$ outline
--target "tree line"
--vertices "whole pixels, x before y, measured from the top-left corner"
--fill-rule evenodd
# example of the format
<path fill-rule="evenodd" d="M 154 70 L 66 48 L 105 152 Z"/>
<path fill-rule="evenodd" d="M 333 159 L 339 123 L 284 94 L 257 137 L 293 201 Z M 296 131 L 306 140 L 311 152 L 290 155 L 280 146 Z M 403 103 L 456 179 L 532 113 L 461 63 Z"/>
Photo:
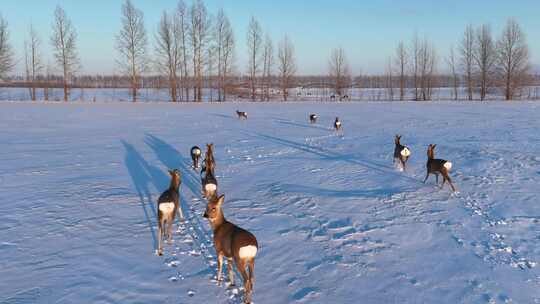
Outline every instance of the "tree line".
<path fill-rule="evenodd" d="M 502 90 L 505 100 L 511 100 L 518 95 L 524 86 L 532 83 L 535 77 L 529 73 L 531 68 L 528 45 L 525 34 L 518 23 L 513 19 L 509 19 L 496 40 L 488 24 L 483 24 L 475 28 L 473 25 L 468 25 L 464 31 L 463 36 L 457 47 L 451 46 L 448 55 L 444 60 L 448 68 L 450 81 L 453 92 L 453 100 L 459 100 L 460 87 L 466 87 L 466 99 L 474 100 L 474 91 L 478 91 L 479 99 L 484 101 L 490 92 L 498 89 Z M 413 96 L 414 100 L 430 100 L 435 82 L 434 77 L 439 59 L 435 47 L 427 38 L 420 39 L 416 33 L 408 46 L 402 41 L 398 43 L 394 56 L 389 58 L 386 72 L 390 99 L 394 99 L 394 87 L 396 88 L 399 100 L 405 100 L 406 85 L 407 79 L 412 78 L 414 91 Z"/>
<path fill-rule="evenodd" d="M 484 101 L 493 90 L 502 90 L 505 99 L 509 100 L 520 94 L 522 87 L 538 80 L 530 72 L 529 52 L 525 34 L 515 20 L 510 18 L 496 40 L 489 25 L 467 26 L 457 47 L 451 47 L 447 57 L 441 60 L 434 45 L 427 37 L 421 38 L 416 32 L 408 43 L 400 40 L 393 55 L 388 57 L 384 76 L 353 75 L 344 49 L 339 47 L 332 50 L 328 60 L 328 74 L 319 76 L 298 76 L 294 44 L 287 34 L 275 45 L 269 34 L 265 33 L 256 17 L 251 17 L 246 33 L 248 59 L 246 73 L 237 70 L 235 56 L 236 39 L 230 21 L 222 8 L 214 15 L 209 13 L 203 0 L 195 0 L 189 5 L 180 0 L 172 11 L 163 11 L 156 31 L 149 35 L 145 26 L 143 12 L 134 6 L 131 0 L 125 0 L 121 7 L 121 27 L 116 35 L 117 65 L 121 75 L 79 75 L 82 69 L 77 48 L 77 33 L 75 27 L 60 5 L 55 9 L 50 40 L 54 65 L 46 64 L 42 54 L 42 41 L 31 24 L 24 47 L 25 77 L 12 77 L 11 82 L 2 85 L 28 87 L 31 100 L 37 100 L 36 90 L 42 87 L 44 99 L 49 100 L 49 88 L 63 88 L 63 100 L 68 102 L 71 87 L 128 87 L 132 101 L 137 101 L 140 88 L 167 88 L 171 101 L 202 101 L 207 89 L 217 93 L 217 101 L 226 101 L 230 96 L 265 101 L 276 99 L 289 100 L 291 88 L 300 86 L 311 87 L 328 87 L 338 99 L 348 98 L 350 89 L 383 88 L 386 92 L 385 100 L 431 100 L 435 89 L 439 87 L 452 87 L 452 98 L 473 100 L 475 93 Z M 0 15 L 0 77 L 5 79 L 15 65 L 15 55 L 9 41 L 8 23 Z M 437 73 L 443 62 L 449 72 Z M 460 96 L 462 86 L 466 88 L 465 96 Z"/>

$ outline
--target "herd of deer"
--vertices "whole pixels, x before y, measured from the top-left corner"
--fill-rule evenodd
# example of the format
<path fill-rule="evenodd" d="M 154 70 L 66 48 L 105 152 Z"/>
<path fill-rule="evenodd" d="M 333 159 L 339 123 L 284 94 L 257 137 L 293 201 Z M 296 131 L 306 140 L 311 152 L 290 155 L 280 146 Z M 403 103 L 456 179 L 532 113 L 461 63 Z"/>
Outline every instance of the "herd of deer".
<path fill-rule="evenodd" d="M 255 258 L 258 250 L 258 245 L 256 237 L 248 231 L 239 227 L 225 219 L 223 211 L 224 195 L 218 196 L 218 185 L 215 173 L 215 162 L 213 150 L 213 144 L 207 144 L 207 148 L 200 173 L 202 191 L 202 195 L 207 201 L 207 206 L 203 216 L 208 219 L 214 234 L 213 239 L 217 257 L 218 266 L 217 281 L 222 282 L 222 270 L 224 256 L 227 260 L 227 268 L 230 284 L 234 286 L 234 272 L 232 266 L 233 262 L 243 278 L 245 296 L 243 301 L 250 304 L 253 287 Z M 170 187 L 160 195 L 157 202 L 158 218 L 158 229 L 159 237 L 157 254 L 162 255 L 163 249 L 162 244 L 163 238 L 167 235 L 168 242 L 172 242 L 172 225 L 178 212 L 183 219 L 183 215 L 179 205 L 179 192 L 181 181 L 181 176 L 178 169 L 168 171 L 171 177 Z M 447 180 L 454 192 L 455 188 L 449 176 L 449 172 L 452 167 L 452 163 L 442 159 L 435 159 L 434 152 L 436 145 L 430 144 L 427 151 L 428 158 L 426 166 L 427 172 L 424 182 L 426 182 L 430 174 L 435 174 L 437 185 L 439 173 L 443 178 L 441 189 Z M 404 170 L 411 154 L 411 150 L 400 143 L 401 135 L 395 135 L 394 163 L 399 162 Z M 195 145 L 190 151 L 194 170 L 199 170 L 199 161 L 203 151 Z M 334 122 L 334 130 L 339 131 L 342 126 L 340 120 L 337 116 Z M 238 119 L 247 119 L 247 112 L 236 111 Z M 309 114 L 310 123 L 317 123 L 318 114 Z"/>

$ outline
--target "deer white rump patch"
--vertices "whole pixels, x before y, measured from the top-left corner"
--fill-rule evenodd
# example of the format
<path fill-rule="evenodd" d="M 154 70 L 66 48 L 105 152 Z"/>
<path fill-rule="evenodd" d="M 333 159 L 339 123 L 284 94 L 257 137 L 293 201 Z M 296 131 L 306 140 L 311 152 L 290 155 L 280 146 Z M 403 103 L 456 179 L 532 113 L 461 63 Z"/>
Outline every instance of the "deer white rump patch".
<path fill-rule="evenodd" d="M 448 161 L 444 163 L 444 167 L 449 171 L 450 171 L 452 167 L 452 163 Z"/>
<path fill-rule="evenodd" d="M 214 184 L 206 184 L 205 186 L 205 190 L 208 191 L 215 191 L 217 190 L 217 186 Z"/>
<path fill-rule="evenodd" d="M 193 154 L 197 156 L 200 156 L 201 154 L 201 150 L 197 149 L 195 150 L 193 150 Z"/>
<path fill-rule="evenodd" d="M 410 156 L 411 152 L 410 151 L 406 146 L 405 148 L 401 150 L 401 155 L 405 157 L 406 157 Z"/>
<path fill-rule="evenodd" d="M 163 203 L 159 204 L 159 210 L 164 213 L 172 213 L 174 209 L 174 203 L 172 202 L 166 202 L 168 203 Z"/>
<path fill-rule="evenodd" d="M 334 124 L 337 126 L 341 126 L 341 121 L 340 123 L 339 121 Z"/>
<path fill-rule="evenodd" d="M 239 251 L 239 257 L 242 258 L 251 258 L 256 256 L 257 251 L 257 247 L 252 245 L 248 245 L 248 246 L 241 247 Z"/>

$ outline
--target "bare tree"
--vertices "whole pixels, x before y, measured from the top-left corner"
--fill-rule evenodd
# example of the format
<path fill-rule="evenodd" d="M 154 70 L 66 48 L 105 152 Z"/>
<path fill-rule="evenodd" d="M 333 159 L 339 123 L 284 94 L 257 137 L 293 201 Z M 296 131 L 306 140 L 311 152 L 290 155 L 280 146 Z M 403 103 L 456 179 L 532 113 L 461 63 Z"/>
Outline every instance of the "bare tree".
<path fill-rule="evenodd" d="M 44 84 L 43 87 L 44 100 L 47 101 L 49 101 L 49 88 L 51 85 L 51 77 L 52 79 L 50 63 L 48 62 L 46 67 Z"/>
<path fill-rule="evenodd" d="M 178 24 L 165 12 L 163 12 L 156 37 L 156 52 L 158 56 L 156 59 L 156 64 L 159 71 L 168 76 L 169 90 L 172 102 L 178 102 L 178 97 L 177 89 L 178 87 L 178 70 L 181 66 L 181 55 L 182 57 L 181 43 L 179 35 Z"/>
<path fill-rule="evenodd" d="M 286 102 L 289 94 L 289 89 L 292 85 L 293 78 L 296 72 L 297 68 L 295 60 L 294 50 L 294 46 L 287 35 L 279 42 L 278 57 L 278 67 L 280 78 L 281 89 L 284 102 L 285 100 Z"/>
<path fill-rule="evenodd" d="M 137 101 L 138 90 L 140 85 L 139 82 L 142 73 L 146 72 L 147 66 L 147 37 L 143 19 L 143 12 L 133 6 L 131 0 L 126 0 L 122 7 L 122 27 L 120 32 L 116 39 L 117 41 L 117 48 L 120 54 L 121 58 L 118 62 L 120 67 L 123 71 L 130 79 L 131 93 L 133 102 Z"/>
<path fill-rule="evenodd" d="M 350 80 L 350 71 L 347 59 L 345 53 L 344 49 L 340 47 L 332 51 L 329 62 L 329 66 L 330 76 L 333 80 L 334 84 L 334 91 L 338 96 L 341 101 L 344 94 L 344 89 L 348 87 Z"/>
<path fill-rule="evenodd" d="M 228 79 L 233 73 L 233 69 L 235 44 L 235 40 L 233 31 L 231 27 L 227 34 L 225 38 L 224 48 L 222 73 L 223 81 L 223 101 L 226 101 L 227 91 Z"/>
<path fill-rule="evenodd" d="M 188 13 L 187 8 L 183 0 L 179 0 L 176 12 L 175 18 L 176 32 L 178 43 L 180 44 L 181 54 L 181 64 L 180 68 L 182 76 L 181 82 L 184 92 L 185 100 L 188 101 L 189 99 L 189 90 L 187 84 L 189 76 L 189 59 L 190 61 L 188 50 L 188 37 L 190 30 L 190 26 Z"/>
<path fill-rule="evenodd" d="M 498 70 L 504 83 L 505 100 L 512 100 L 517 89 L 520 88 L 525 78 L 530 67 L 529 60 L 529 52 L 526 37 L 518 23 L 513 19 L 509 19 L 497 43 L 498 57 Z"/>
<path fill-rule="evenodd" d="M 260 51 L 262 43 L 262 30 L 257 20 L 252 16 L 248 27 L 247 38 L 247 43 L 249 55 L 249 72 L 251 91 L 251 97 L 253 101 L 255 101 L 256 95 L 256 77 L 259 72 L 260 68 L 260 59 L 261 61 Z"/>
<path fill-rule="evenodd" d="M 411 47 L 411 71 L 413 76 L 414 94 L 414 100 L 417 101 L 419 100 L 419 66 L 421 47 L 417 32 L 415 33 L 412 40 Z"/>
<path fill-rule="evenodd" d="M 0 15 L 0 78 L 5 77 L 8 72 L 14 67 L 14 58 L 13 51 L 9 40 L 8 22 Z"/>
<path fill-rule="evenodd" d="M 191 43 L 193 66 L 194 88 L 194 100 L 198 102 L 202 102 L 203 73 L 204 73 L 204 56 L 209 43 L 209 38 L 211 22 L 208 15 L 206 7 L 202 0 L 194 0 L 190 10 L 190 18 L 191 24 L 189 30 L 190 30 L 189 34 Z"/>
<path fill-rule="evenodd" d="M 478 77 L 480 81 L 480 85 L 481 89 L 480 93 L 480 97 L 482 101 L 485 99 L 491 80 L 491 74 L 492 74 L 496 59 L 496 53 L 490 27 L 487 25 L 482 25 L 477 31 L 473 55 L 478 72 Z"/>
<path fill-rule="evenodd" d="M 270 35 L 266 34 L 263 50 L 263 76 L 262 74 L 263 82 L 263 90 L 264 90 L 262 99 L 267 101 L 270 100 L 270 89 L 271 85 L 272 69 L 274 62 L 274 56 L 273 52 L 274 50 L 272 41 Z"/>
<path fill-rule="evenodd" d="M 455 47 L 451 46 L 447 60 L 446 59 L 451 74 L 452 80 L 453 94 L 453 98 L 454 100 L 458 100 L 459 95 L 458 91 L 459 85 L 459 75 L 458 77 L 456 62 L 454 48 Z"/>
<path fill-rule="evenodd" d="M 40 53 L 39 49 L 41 42 L 33 26 L 31 24 L 29 31 L 29 39 L 27 43 L 28 47 L 28 54 L 27 59 L 29 80 L 31 84 L 31 97 L 32 101 L 36 101 L 36 83 L 40 73 L 41 73 L 43 67 Z"/>
<path fill-rule="evenodd" d="M 434 85 L 434 75 L 437 61 L 437 57 L 435 47 L 427 39 L 423 39 L 425 40 L 420 44 L 419 53 L 419 58 L 418 62 L 420 74 L 420 85 L 421 99 L 425 101 L 427 100 L 431 100 L 432 96 L 432 92 Z"/>
<path fill-rule="evenodd" d="M 221 8 L 216 17 L 214 35 L 215 35 L 214 39 L 216 44 L 217 68 L 218 76 L 218 101 L 224 101 L 226 98 L 226 80 L 231 68 L 230 64 L 234 46 L 234 34 L 229 19 Z"/>
<path fill-rule="evenodd" d="M 403 42 L 399 42 L 398 47 L 396 49 L 396 64 L 399 70 L 399 83 L 400 95 L 400 99 L 402 102 L 405 98 L 406 75 L 406 69 L 408 62 L 407 60 L 408 56 L 406 48 Z"/>
<path fill-rule="evenodd" d="M 53 24 L 53 34 L 51 38 L 51 43 L 54 49 L 54 57 L 57 64 L 61 66 L 63 74 L 63 79 L 64 101 L 67 102 L 69 97 L 69 89 L 70 81 L 73 76 L 73 74 L 79 67 L 79 60 L 76 47 L 76 32 L 70 20 L 65 13 L 65 11 L 58 5 L 55 11 L 55 20 Z"/>
<path fill-rule="evenodd" d="M 387 90 L 388 94 L 388 100 L 393 101 L 394 99 L 394 93 L 393 74 L 392 59 L 388 58 L 387 62 L 385 82 L 386 82 L 385 86 Z"/>
<path fill-rule="evenodd" d="M 474 86 L 473 77 L 474 51 L 474 30 L 471 24 L 466 27 L 466 28 L 461 41 L 460 50 L 461 56 L 460 60 L 463 72 L 464 72 L 465 78 L 467 85 L 467 90 L 468 100 L 473 100 L 473 90 Z"/>
<path fill-rule="evenodd" d="M 206 71 L 207 87 L 209 90 L 209 101 L 212 102 L 213 100 L 213 93 L 215 88 L 214 85 L 214 80 L 213 76 L 215 72 L 214 70 L 215 68 L 217 48 L 215 46 L 211 46 L 207 48 L 206 49 Z"/>

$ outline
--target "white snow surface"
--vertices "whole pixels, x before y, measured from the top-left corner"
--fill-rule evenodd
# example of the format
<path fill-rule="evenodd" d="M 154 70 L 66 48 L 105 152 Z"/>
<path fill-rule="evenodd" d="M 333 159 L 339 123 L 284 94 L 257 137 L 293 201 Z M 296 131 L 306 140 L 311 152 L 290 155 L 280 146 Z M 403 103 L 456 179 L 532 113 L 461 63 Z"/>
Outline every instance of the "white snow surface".
<path fill-rule="evenodd" d="M 253 303 L 540 303 L 540 137 L 540 107 L 535 102 L 503 103 L 302 103 L 148 104 L 112 103 L 62 104 L 0 103 L 0 303 L 241 303 L 243 294 L 240 277 L 236 275 L 236 287 L 218 286 L 215 280 L 217 266 L 210 225 L 202 216 L 205 209 L 198 173 L 191 168 L 190 147 L 214 142 L 220 193 L 225 195 L 224 211 L 227 219 L 252 232 L 258 238 Z M 175 223 L 172 245 L 165 243 L 163 257 L 154 254 L 157 243 L 156 199 L 169 186 L 168 168 L 182 170 L 181 205 L 186 220 Z M 437 144 L 436 157 L 452 160 L 455 170 L 450 174 L 459 192 L 453 195 L 447 185 L 441 191 L 432 175 L 424 185 L 427 144 Z M 402 143 L 414 150 L 405 172 L 398 172 L 392 165 L 395 134 L 403 134 Z M 343 134 L 332 131 L 335 116 L 344 122 Z M 236 119 L 236 108 L 251 113 L 248 120 Z M 320 115 L 317 124 L 309 124 L 309 112 Z"/>

